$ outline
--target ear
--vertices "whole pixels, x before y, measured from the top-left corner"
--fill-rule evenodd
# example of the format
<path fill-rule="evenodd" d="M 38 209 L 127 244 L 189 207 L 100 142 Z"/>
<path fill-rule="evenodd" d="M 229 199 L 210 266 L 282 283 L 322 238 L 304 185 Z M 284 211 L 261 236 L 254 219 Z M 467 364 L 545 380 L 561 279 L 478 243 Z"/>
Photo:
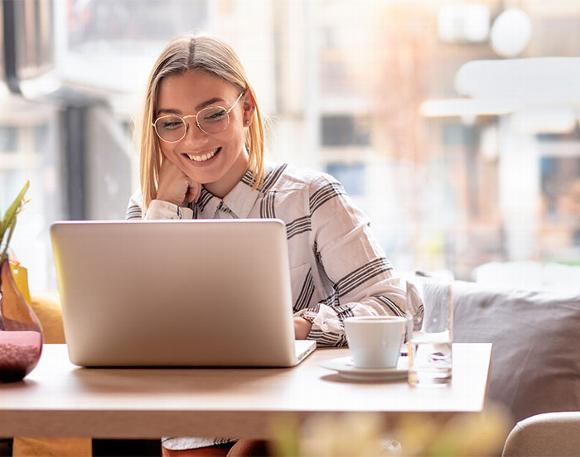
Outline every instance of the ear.
<path fill-rule="evenodd" d="M 242 111 L 243 117 L 243 124 L 245 128 L 251 125 L 253 119 L 253 115 L 255 110 L 255 102 L 254 98 L 250 92 L 247 92 L 243 97 Z"/>

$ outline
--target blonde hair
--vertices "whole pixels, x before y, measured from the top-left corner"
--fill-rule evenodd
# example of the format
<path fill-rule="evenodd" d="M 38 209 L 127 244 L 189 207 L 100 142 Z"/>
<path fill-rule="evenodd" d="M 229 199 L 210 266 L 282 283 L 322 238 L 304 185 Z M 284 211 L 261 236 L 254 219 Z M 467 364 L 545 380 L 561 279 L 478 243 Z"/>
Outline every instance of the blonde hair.
<path fill-rule="evenodd" d="M 191 70 L 202 70 L 217 76 L 250 94 L 255 105 L 245 141 L 245 146 L 249 153 L 249 168 L 253 173 L 255 189 L 261 183 L 264 172 L 264 122 L 257 101 L 256 95 L 248 80 L 244 69 L 237 55 L 229 45 L 217 39 L 204 36 L 184 36 L 175 39 L 169 43 L 159 56 L 149 76 L 138 134 L 137 138 L 140 152 L 140 179 L 144 211 L 156 196 L 159 182 L 159 171 L 163 160 L 158 138 L 152 125 L 154 118 L 159 87 L 162 80 L 168 76 L 181 74 Z"/>

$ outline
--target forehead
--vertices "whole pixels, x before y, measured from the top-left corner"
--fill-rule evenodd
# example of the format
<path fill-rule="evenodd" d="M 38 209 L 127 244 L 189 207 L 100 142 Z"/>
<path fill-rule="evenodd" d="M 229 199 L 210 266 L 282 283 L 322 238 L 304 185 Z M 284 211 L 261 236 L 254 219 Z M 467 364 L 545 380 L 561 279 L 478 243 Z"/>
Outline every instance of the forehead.
<path fill-rule="evenodd" d="M 234 85 L 210 73 L 199 70 L 192 70 L 181 74 L 169 76 L 162 79 L 159 85 L 157 100 L 157 109 L 182 109 L 186 111 L 212 98 L 220 98 L 224 100 L 228 100 L 237 93 Z"/>

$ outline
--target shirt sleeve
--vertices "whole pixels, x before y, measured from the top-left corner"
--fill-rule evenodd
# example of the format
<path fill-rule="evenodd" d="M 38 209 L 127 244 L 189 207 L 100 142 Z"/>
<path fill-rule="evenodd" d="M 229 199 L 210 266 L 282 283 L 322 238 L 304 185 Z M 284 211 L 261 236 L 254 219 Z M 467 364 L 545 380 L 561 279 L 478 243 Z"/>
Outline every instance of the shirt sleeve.
<path fill-rule="evenodd" d="M 406 316 L 406 300 L 405 291 L 399 287 L 399 278 L 393 277 L 393 267 L 371 234 L 368 218 L 359 209 L 355 207 L 340 183 L 327 175 L 323 175 L 312 183 L 309 198 L 310 214 L 312 223 L 311 240 L 321 275 L 325 275 L 332 284 L 333 293 L 323 301 L 308 309 L 316 314 L 308 339 L 314 339 L 322 346 L 346 346 L 346 338 L 344 332 L 344 319 L 352 316 L 383 315 Z"/>
<path fill-rule="evenodd" d="M 160 200 L 152 200 L 144 215 L 143 212 L 143 207 L 142 198 L 139 191 L 130 198 L 127 209 L 126 218 L 128 220 L 161 220 L 184 219 L 189 219 L 193 218 L 193 210 L 187 207 L 181 207 L 172 203 Z"/>

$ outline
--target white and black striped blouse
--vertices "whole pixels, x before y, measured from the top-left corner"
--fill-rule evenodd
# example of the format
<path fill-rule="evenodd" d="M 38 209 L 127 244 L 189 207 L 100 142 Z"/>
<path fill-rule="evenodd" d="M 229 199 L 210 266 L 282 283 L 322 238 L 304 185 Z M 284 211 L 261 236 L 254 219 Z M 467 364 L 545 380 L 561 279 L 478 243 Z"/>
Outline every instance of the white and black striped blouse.
<path fill-rule="evenodd" d="M 256 190 L 252 188 L 253 176 L 249 170 L 227 196 L 221 200 L 203 188 L 197 202 L 187 207 L 180 207 L 168 202 L 153 199 L 145 215 L 142 210 L 142 199 L 139 192 L 130 198 L 126 219 L 189 219 L 277 218 L 286 223 L 294 310 L 298 314 L 307 309 L 317 314 L 308 338 L 316 340 L 320 346 L 342 346 L 346 344 L 342 320 L 350 316 L 367 315 L 404 315 L 405 299 L 402 291 L 397 288 L 392 277 L 392 266 L 371 235 L 367 217 L 354 206 L 340 183 L 330 176 L 319 172 L 294 169 L 284 164 L 275 166 L 268 165 L 262 185 Z"/>

